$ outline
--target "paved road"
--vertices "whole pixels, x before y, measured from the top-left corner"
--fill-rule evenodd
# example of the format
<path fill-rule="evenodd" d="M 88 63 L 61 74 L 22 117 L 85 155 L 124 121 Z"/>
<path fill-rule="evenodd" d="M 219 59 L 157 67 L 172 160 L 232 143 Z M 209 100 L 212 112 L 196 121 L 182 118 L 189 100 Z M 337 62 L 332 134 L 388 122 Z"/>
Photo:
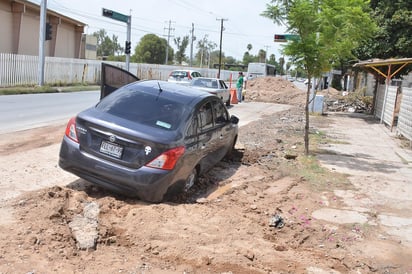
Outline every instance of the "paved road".
<path fill-rule="evenodd" d="M 18 131 L 59 123 L 64 123 L 71 117 L 75 115 L 79 112 L 97 103 L 100 95 L 99 91 L 83 91 L 81 92 L 40 94 L 14 95 L 0 96 L 0 134 L 5 133 Z M 260 118 L 264 115 L 288 109 L 289 106 L 277 104 L 253 102 L 241 102 L 243 103 L 230 106 L 229 109 L 230 114 L 235 115 L 240 119 L 240 126 L 244 125 L 252 121 Z"/>
<path fill-rule="evenodd" d="M 66 121 L 73 115 L 80 111 L 97 103 L 100 95 L 99 91 L 81 91 L 83 92 L 59 93 L 38 94 L 16 95 L 8 95 L 0 96 L 0 133 L 5 133 L 28 129 Z"/>

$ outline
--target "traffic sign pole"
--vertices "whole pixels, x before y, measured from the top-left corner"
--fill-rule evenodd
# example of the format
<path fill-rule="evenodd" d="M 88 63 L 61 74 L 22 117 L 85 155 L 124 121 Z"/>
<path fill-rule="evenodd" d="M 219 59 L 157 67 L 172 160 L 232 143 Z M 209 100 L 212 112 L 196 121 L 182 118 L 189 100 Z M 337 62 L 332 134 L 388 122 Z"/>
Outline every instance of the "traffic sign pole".
<path fill-rule="evenodd" d="M 130 47 L 131 43 L 131 14 L 128 18 L 127 27 L 127 40 L 129 44 Z M 126 52 L 126 70 L 129 71 L 130 65 L 130 49 L 127 54 Z"/>
<path fill-rule="evenodd" d="M 127 24 L 127 32 L 126 45 L 128 41 L 129 45 L 131 42 L 131 15 L 128 16 L 117 12 L 115 11 L 103 8 L 102 11 L 102 15 L 111 19 L 119 21 L 124 22 Z M 129 71 L 130 63 L 130 52 L 126 53 L 126 70 Z"/>

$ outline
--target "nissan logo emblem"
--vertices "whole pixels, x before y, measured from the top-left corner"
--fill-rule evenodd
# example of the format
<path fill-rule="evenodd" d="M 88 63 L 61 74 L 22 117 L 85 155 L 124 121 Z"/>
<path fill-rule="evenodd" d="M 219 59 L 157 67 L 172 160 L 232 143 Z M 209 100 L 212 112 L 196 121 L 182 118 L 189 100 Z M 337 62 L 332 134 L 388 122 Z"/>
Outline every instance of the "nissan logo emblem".
<path fill-rule="evenodd" d="M 109 141 L 111 142 L 115 142 L 116 140 L 116 136 L 112 135 L 109 137 Z"/>

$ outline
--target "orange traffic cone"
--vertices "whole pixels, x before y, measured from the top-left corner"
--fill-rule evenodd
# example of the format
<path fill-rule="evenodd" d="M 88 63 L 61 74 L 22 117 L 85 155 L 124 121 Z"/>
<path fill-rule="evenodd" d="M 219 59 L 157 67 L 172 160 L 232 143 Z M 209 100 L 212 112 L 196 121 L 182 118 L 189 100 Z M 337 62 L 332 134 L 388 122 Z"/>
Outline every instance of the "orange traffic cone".
<path fill-rule="evenodd" d="M 238 104 L 237 96 L 237 92 L 236 89 L 232 88 L 233 89 L 230 89 L 231 100 L 231 104 Z"/>

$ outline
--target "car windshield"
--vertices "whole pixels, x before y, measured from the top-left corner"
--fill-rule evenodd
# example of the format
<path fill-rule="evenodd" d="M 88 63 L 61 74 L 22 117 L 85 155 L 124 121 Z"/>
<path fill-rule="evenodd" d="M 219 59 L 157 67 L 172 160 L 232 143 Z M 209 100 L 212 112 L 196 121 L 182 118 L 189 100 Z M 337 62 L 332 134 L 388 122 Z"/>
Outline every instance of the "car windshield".
<path fill-rule="evenodd" d="M 127 120 L 167 130 L 172 130 L 176 129 L 180 121 L 185 107 L 183 104 L 167 99 L 160 93 L 152 94 L 144 92 L 138 91 L 130 87 L 123 87 L 101 100 L 96 109 Z"/>
<path fill-rule="evenodd" d="M 192 81 L 192 86 L 202 87 L 211 88 L 218 88 L 218 85 L 217 80 L 213 79 L 198 78 Z"/>

